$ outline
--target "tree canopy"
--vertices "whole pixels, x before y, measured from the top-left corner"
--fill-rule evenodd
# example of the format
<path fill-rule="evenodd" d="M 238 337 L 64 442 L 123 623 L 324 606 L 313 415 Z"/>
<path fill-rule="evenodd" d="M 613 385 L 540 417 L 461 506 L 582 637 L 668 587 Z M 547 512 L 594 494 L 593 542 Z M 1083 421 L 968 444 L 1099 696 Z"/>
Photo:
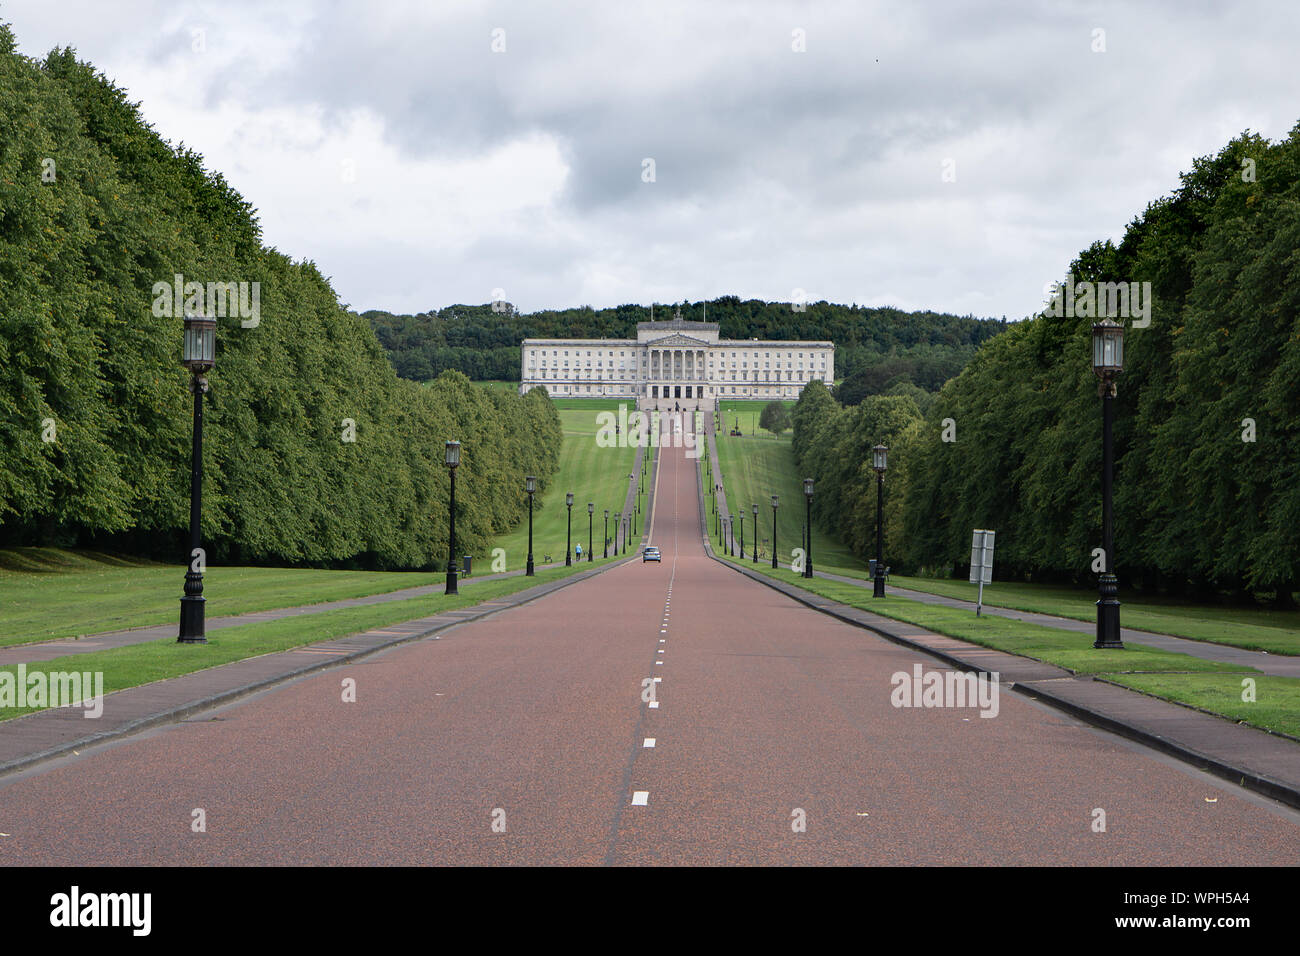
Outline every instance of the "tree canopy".
<path fill-rule="evenodd" d="M 1126 320 L 1125 359 L 1115 407 L 1115 566 L 1122 583 L 1162 589 L 1255 593 L 1287 603 L 1300 581 L 1300 295 L 1300 126 L 1276 144 L 1246 131 L 1213 156 L 1196 159 L 1173 194 L 1150 203 L 1128 226 L 1120 243 L 1096 242 L 1080 253 L 1068 270 L 1075 281 L 1151 283 L 1150 325 Z M 1048 311 L 983 344 L 969 364 L 938 393 L 905 459 L 890 455 L 909 472 L 903 532 L 893 539 L 911 565 L 941 570 L 965 565 L 972 528 L 997 528 L 999 574 L 1037 579 L 1091 580 L 1092 549 L 1101 546 L 1101 408 L 1091 362 L 1091 316 Z M 795 444 L 827 470 L 848 467 L 815 437 L 837 414 L 820 394 L 806 392 L 795 418 Z"/>
<path fill-rule="evenodd" d="M 542 389 L 523 396 L 485 391 L 454 371 L 425 386 L 397 378 L 367 320 L 346 310 L 316 266 L 265 247 L 253 208 L 194 152 L 163 141 L 113 83 L 64 48 L 39 61 L 17 55 L 9 27 L 0 26 L 0 325 L 0 545 L 64 544 L 181 554 L 188 521 L 191 397 L 188 372 L 180 366 L 181 315 L 155 315 L 153 286 L 179 275 L 198 283 L 257 282 L 261 317 L 253 324 L 234 314 L 218 317 L 216 365 L 205 402 L 203 535 L 210 559 L 421 567 L 446 561 L 448 485 L 442 442 L 459 438 L 464 448 L 457 499 L 459 544 L 481 554 L 489 538 L 517 523 L 525 507 L 523 475 L 549 476 L 555 469 L 561 435 L 558 415 Z"/>

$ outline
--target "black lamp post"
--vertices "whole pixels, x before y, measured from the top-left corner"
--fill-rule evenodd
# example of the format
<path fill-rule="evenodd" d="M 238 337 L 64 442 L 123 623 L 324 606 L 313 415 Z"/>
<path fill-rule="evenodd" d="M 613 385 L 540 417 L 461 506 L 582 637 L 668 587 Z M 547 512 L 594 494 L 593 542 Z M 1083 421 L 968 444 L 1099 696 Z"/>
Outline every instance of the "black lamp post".
<path fill-rule="evenodd" d="M 624 541 L 623 554 L 627 554 L 628 540 L 628 522 L 632 519 L 628 516 L 624 516 Z"/>
<path fill-rule="evenodd" d="M 593 547 L 592 542 L 593 538 L 592 531 L 592 526 L 594 511 L 594 503 L 588 502 L 589 524 L 589 536 L 588 561 L 592 562 L 594 559 Z"/>
<path fill-rule="evenodd" d="M 215 366 L 215 340 L 216 320 L 210 317 L 187 315 L 184 320 L 182 364 L 191 371 L 191 388 L 194 395 L 191 476 L 190 541 L 190 562 L 186 573 L 181 607 L 178 643 L 205 644 L 205 599 L 203 595 L 203 567 L 200 526 L 202 479 L 202 396 L 208 390 L 207 373 Z"/>
<path fill-rule="evenodd" d="M 1116 394 L 1115 380 L 1123 368 L 1123 325 L 1107 319 L 1093 325 L 1093 370 L 1100 380 L 1099 392 L 1103 405 L 1103 458 L 1102 481 L 1103 507 L 1103 569 L 1099 577 L 1099 599 L 1097 603 L 1097 619 L 1095 648 L 1122 648 L 1117 578 L 1113 572 L 1113 520 L 1112 497 L 1113 467 L 1113 400 Z"/>
<path fill-rule="evenodd" d="M 631 521 L 632 532 L 636 534 L 636 516 L 639 512 L 639 492 L 635 497 L 635 504 L 629 516 Z M 635 473 L 629 473 L 629 479 L 632 484 L 635 491 L 637 479 Z"/>
<path fill-rule="evenodd" d="M 445 462 L 449 470 L 450 482 L 449 529 L 449 553 L 446 576 L 445 594 L 458 594 L 458 581 L 456 569 L 455 501 L 455 473 L 460 461 L 460 441 L 445 441 Z"/>
<path fill-rule="evenodd" d="M 804 578 L 813 578 L 811 518 L 811 504 L 814 488 L 814 480 L 809 477 L 804 479 L 804 492 L 806 499 L 806 526 L 807 544 L 805 560 Z"/>
<path fill-rule="evenodd" d="M 529 530 L 528 549 L 526 565 L 526 576 L 534 576 L 533 533 L 533 502 L 536 489 L 536 476 L 525 476 L 525 489 L 529 498 Z"/>
<path fill-rule="evenodd" d="M 753 563 L 757 564 L 758 560 L 758 548 L 759 536 L 757 526 L 759 507 L 757 503 L 753 503 L 752 508 L 754 533 L 753 531 L 753 542 L 752 551 Z"/>
<path fill-rule="evenodd" d="M 566 536 L 566 566 L 572 566 L 572 561 L 573 549 L 571 535 L 571 511 L 574 501 L 574 496 L 571 492 L 566 494 L 567 521 Z"/>
<path fill-rule="evenodd" d="M 608 558 L 608 553 L 609 538 L 608 535 L 608 529 L 609 509 L 604 509 L 604 533 L 603 554 L 603 558 Z"/>
<path fill-rule="evenodd" d="M 743 532 L 745 521 L 745 515 L 742 507 L 739 512 L 740 521 L 739 528 L 739 556 L 743 561 L 744 551 L 744 541 Z"/>
<path fill-rule="evenodd" d="M 873 468 L 876 472 L 878 477 L 878 487 L 876 567 L 873 584 L 873 597 L 885 597 L 885 583 L 883 573 L 883 483 L 884 474 L 887 468 L 887 447 L 883 445 L 877 445 L 872 448 L 873 456 Z"/>
<path fill-rule="evenodd" d="M 774 494 L 771 497 L 771 502 L 773 518 L 773 528 L 772 545 L 773 549 L 772 556 L 772 568 L 776 570 L 778 566 L 777 555 L 777 519 L 778 495 Z"/>
<path fill-rule="evenodd" d="M 615 523 L 615 532 L 613 540 L 613 552 L 616 557 L 620 554 L 619 538 L 620 528 L 622 521 L 622 512 L 617 512 L 614 517 Z"/>

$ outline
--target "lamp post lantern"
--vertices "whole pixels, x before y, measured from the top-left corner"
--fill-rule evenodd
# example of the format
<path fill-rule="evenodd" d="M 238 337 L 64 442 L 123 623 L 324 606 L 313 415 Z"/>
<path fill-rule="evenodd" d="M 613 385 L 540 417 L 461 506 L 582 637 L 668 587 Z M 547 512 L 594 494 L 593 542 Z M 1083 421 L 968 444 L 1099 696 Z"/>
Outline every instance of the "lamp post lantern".
<path fill-rule="evenodd" d="M 1092 363 L 1094 372 L 1100 380 L 1099 391 L 1103 406 L 1103 456 L 1102 479 L 1103 515 L 1103 569 L 1099 577 L 1099 599 L 1097 603 L 1097 621 L 1094 648 L 1122 648 L 1117 578 L 1113 572 L 1113 515 L 1112 500 L 1113 466 L 1113 400 L 1117 392 L 1115 380 L 1123 369 L 1123 325 L 1107 318 L 1093 325 L 1092 340 L 1093 350 Z"/>
<path fill-rule="evenodd" d="M 526 564 L 526 576 L 534 576 L 533 533 L 533 504 L 536 487 L 536 476 L 525 476 L 525 487 L 529 500 L 529 527 L 528 550 Z"/>
<path fill-rule="evenodd" d="M 753 544 L 752 551 L 753 563 L 757 564 L 758 560 L 758 549 L 759 535 L 757 527 L 759 508 L 757 503 L 753 503 L 752 507 L 753 523 Z"/>
<path fill-rule="evenodd" d="M 445 444 L 445 463 L 449 469 L 450 481 L 449 525 L 449 551 L 446 575 L 445 594 L 458 594 L 458 581 L 456 569 L 455 498 L 455 478 L 456 470 L 460 462 L 461 446 L 459 441 L 447 440 Z"/>
<path fill-rule="evenodd" d="M 814 480 L 809 477 L 804 479 L 804 492 L 806 500 L 806 546 L 804 578 L 813 578 L 811 530 L 811 505 L 814 489 Z"/>
<path fill-rule="evenodd" d="M 593 562 L 594 557 L 592 542 L 593 538 L 592 531 L 592 527 L 594 511 L 594 503 L 589 502 L 587 507 L 589 516 L 589 533 L 588 562 Z"/>
<path fill-rule="evenodd" d="M 771 497 L 771 503 L 773 518 L 773 526 L 772 545 L 773 549 L 772 556 L 772 568 L 776 570 L 778 566 L 777 553 L 777 519 L 778 495 L 774 494 Z"/>
<path fill-rule="evenodd" d="M 876 472 L 878 477 L 878 489 L 876 559 L 876 566 L 873 583 L 873 597 L 885 597 L 885 583 L 883 573 L 883 483 L 884 474 L 887 468 L 887 447 L 883 445 L 877 445 L 872 448 L 873 458 L 873 468 Z"/>
<path fill-rule="evenodd" d="M 207 373 L 215 366 L 215 341 L 216 319 L 205 316 L 187 315 L 184 320 L 182 364 L 191 372 L 191 388 L 194 396 L 192 438 L 190 524 L 190 552 L 181 604 L 178 643 L 205 643 L 205 599 L 203 595 L 203 570 L 206 564 L 201 544 L 202 438 L 203 429 L 202 398 L 208 388 Z"/>
<path fill-rule="evenodd" d="M 566 534 L 566 566 L 572 566 L 572 561 L 573 549 L 571 535 L 571 511 L 574 501 L 574 496 L 571 492 L 566 494 L 567 523 Z"/>

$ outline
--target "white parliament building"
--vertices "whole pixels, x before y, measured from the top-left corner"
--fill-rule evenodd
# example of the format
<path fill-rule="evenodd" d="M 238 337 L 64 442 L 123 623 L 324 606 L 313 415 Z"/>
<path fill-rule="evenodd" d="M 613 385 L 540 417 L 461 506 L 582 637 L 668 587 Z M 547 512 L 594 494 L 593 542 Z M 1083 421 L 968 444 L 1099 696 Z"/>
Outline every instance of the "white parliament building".
<path fill-rule="evenodd" d="M 636 339 L 525 339 L 522 343 L 521 394 L 542 385 L 553 397 L 635 398 L 637 408 L 671 410 L 675 408 L 712 410 L 719 399 L 796 399 L 809 381 L 819 380 L 829 385 L 834 381 L 834 345 L 827 341 L 720 340 L 718 323 L 683 321 L 679 310 L 674 320 L 638 322 Z"/>

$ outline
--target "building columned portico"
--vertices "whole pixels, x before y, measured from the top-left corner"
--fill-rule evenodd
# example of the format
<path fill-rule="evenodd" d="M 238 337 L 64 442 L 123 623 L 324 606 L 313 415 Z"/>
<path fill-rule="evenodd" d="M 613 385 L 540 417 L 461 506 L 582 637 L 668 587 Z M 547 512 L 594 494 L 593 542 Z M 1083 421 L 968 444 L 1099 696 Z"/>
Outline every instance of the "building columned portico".
<path fill-rule="evenodd" d="M 718 324 L 682 320 L 679 312 L 673 320 L 638 322 L 636 339 L 527 339 L 522 342 L 521 393 L 542 385 L 555 397 L 627 398 L 643 409 L 713 409 L 718 400 L 795 400 L 808 382 L 819 379 L 829 385 L 834 381 L 834 345 L 827 341 L 798 341 L 720 340 Z"/>

